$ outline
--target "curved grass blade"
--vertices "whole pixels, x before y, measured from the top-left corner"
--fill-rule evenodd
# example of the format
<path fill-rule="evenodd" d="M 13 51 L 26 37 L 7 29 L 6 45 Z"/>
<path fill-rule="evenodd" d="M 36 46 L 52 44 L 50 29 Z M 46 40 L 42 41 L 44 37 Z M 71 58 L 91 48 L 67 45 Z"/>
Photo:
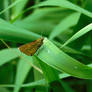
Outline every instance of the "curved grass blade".
<path fill-rule="evenodd" d="M 43 71 L 44 76 L 47 81 L 53 89 L 55 92 L 57 89 L 57 92 L 63 91 L 64 90 L 65 92 L 75 92 L 68 86 L 70 85 L 66 85 L 66 83 L 61 80 L 60 79 L 58 75 L 59 75 L 57 71 L 55 71 L 57 70 L 49 66 L 45 63 L 40 60 L 40 59 L 35 56 L 36 61 L 38 61 L 41 67 L 41 68 Z M 64 76 L 63 74 L 64 78 L 66 75 Z M 55 82 L 55 86 L 54 84 Z M 57 85 L 59 86 L 56 86 Z M 68 88 L 68 91 L 67 90 Z"/>
<path fill-rule="evenodd" d="M 14 21 L 23 14 L 28 11 L 34 8 L 40 7 L 43 6 L 57 6 L 70 9 L 76 11 L 80 13 L 82 13 L 87 16 L 92 18 L 92 13 L 91 12 L 84 9 L 72 3 L 67 0 L 47 0 L 31 7 L 27 8 L 26 10 L 22 12 L 17 16 L 16 17 L 13 21 Z"/>
<path fill-rule="evenodd" d="M 80 30 L 72 36 L 69 40 L 64 43 L 61 47 L 62 48 L 71 42 L 77 39 L 87 33 L 92 30 L 92 23 L 88 25 L 87 26 Z"/>
<path fill-rule="evenodd" d="M 21 1 L 22 3 L 22 0 L 16 0 L 16 1 L 3 10 L 0 12 L 0 14 L 4 13 L 4 12 L 13 7 L 18 3 Z"/>
<path fill-rule="evenodd" d="M 82 13 L 87 16 L 92 18 L 92 13 L 76 5 L 72 3 L 67 0 L 49 0 L 45 1 L 41 3 L 36 6 L 33 7 L 42 6 L 58 6 L 66 8 L 71 9 L 78 12 Z"/>
<path fill-rule="evenodd" d="M 62 51 L 58 49 L 55 45 L 45 38 L 44 41 L 44 43 L 41 49 L 40 48 L 40 53 L 38 55 L 38 59 L 39 57 L 42 61 L 56 69 L 62 72 L 63 71 L 75 77 L 81 78 L 84 79 L 92 79 L 92 74 L 91 76 L 92 71 L 92 67 L 87 66 L 81 63 L 75 59 L 66 54 Z"/>
<path fill-rule="evenodd" d="M 10 18 L 10 11 L 8 10 L 4 12 L 4 13 L 5 18 L 8 22 Z M 6 9 L 7 8 L 9 4 L 9 0 L 3 0 L 4 4 L 4 9 Z"/>
<path fill-rule="evenodd" d="M 78 20 L 80 16 L 80 13 L 74 13 L 70 15 L 62 20 L 61 21 L 54 29 L 51 33 L 49 38 L 52 39 L 53 39 L 57 36 L 61 34 L 63 33 L 61 32 L 64 32 L 69 28 L 77 24 Z"/>
<path fill-rule="evenodd" d="M 18 2 L 17 4 L 13 6 L 12 11 L 13 9 L 12 20 L 14 18 L 19 14 L 21 13 L 19 12 L 22 12 L 24 8 L 28 1 L 29 0 L 22 0 L 22 2 L 19 2 L 21 0 L 16 0 L 16 2 Z"/>
<path fill-rule="evenodd" d="M 12 25 L 14 24 L 9 24 L 9 23 L 1 19 L 0 20 L 0 38 L 3 39 L 17 42 L 23 42 L 21 43 L 28 42 L 29 42 L 36 39 L 41 37 L 41 36 L 35 33 L 31 32 L 29 32 L 29 31 L 19 27 Z"/>
<path fill-rule="evenodd" d="M 26 78 L 28 73 L 29 73 L 29 71 L 32 67 L 29 63 L 28 65 L 28 61 L 27 63 L 24 59 L 20 59 L 20 60 L 17 67 L 17 71 L 15 83 L 14 92 L 19 92 L 19 91 L 21 87 L 21 86 Z"/>
<path fill-rule="evenodd" d="M 34 82 L 23 84 L 22 83 L 21 87 L 31 87 L 40 86 L 44 86 L 48 83 L 44 80 L 46 79 L 41 79 L 43 80 L 39 80 Z M 64 73 L 60 74 L 59 75 L 60 80 L 61 79 L 66 78 L 71 76 L 71 75 Z M 8 87 L 6 88 L 10 87 L 9 88 L 15 87 L 15 85 L 11 84 L 0 84 L 0 87 Z M 86 65 L 92 67 L 92 64 L 88 64 L 90 65 Z"/>
<path fill-rule="evenodd" d="M 3 49 L 5 50 L 1 50 L 0 53 L 0 66 L 2 66 L 2 65 L 7 63 L 12 60 L 19 57 L 19 55 L 15 53 L 11 53 L 12 51 L 16 52 L 18 50 L 16 49 Z"/>

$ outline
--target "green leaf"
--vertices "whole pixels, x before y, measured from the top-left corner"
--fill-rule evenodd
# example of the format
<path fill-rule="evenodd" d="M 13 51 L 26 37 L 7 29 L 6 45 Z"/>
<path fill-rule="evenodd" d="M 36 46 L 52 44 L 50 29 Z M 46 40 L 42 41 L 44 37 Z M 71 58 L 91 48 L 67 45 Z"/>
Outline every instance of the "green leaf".
<path fill-rule="evenodd" d="M 56 25 L 61 21 L 59 20 L 63 20 L 64 18 L 72 13 L 73 13 L 73 11 L 68 9 L 68 10 L 61 8 L 40 8 L 42 9 L 38 8 L 40 9 L 35 10 L 33 13 L 26 17 L 22 20 L 18 21 L 15 21 L 13 24 L 17 26 L 21 27 L 33 32 L 38 33 L 42 35 L 48 36 Z"/>
<path fill-rule="evenodd" d="M 81 63 L 75 59 L 66 54 L 62 51 L 58 49 L 55 45 L 45 38 L 44 41 L 44 43 L 41 50 L 40 49 L 40 53 L 38 55 L 38 59 L 39 57 L 42 61 L 56 69 L 62 72 L 63 71 L 75 77 L 86 79 L 92 79 L 92 74 L 91 76 L 92 70 L 92 68 Z"/>
<path fill-rule="evenodd" d="M 66 0 L 49 0 L 45 1 L 41 3 L 36 6 L 33 7 L 44 6 L 58 6 L 66 8 L 71 9 L 78 12 L 82 13 L 87 16 L 92 18 L 92 13 L 74 4 Z M 32 8 L 32 7 L 31 6 L 31 8 Z"/>
<path fill-rule="evenodd" d="M 29 32 L 29 31 L 22 28 L 20 28 L 16 26 L 14 26 L 14 25 L 7 22 L 1 19 L 0 20 L 0 38 L 3 39 L 17 42 L 21 42 L 24 43 L 25 42 L 29 42 L 38 38 L 41 37 L 41 36 L 35 33 L 31 32 Z"/>
<path fill-rule="evenodd" d="M 37 63 L 38 61 L 40 65 L 43 72 L 43 74 L 45 78 L 47 81 L 48 84 L 49 82 L 51 87 L 52 87 L 54 91 L 57 90 L 57 92 L 62 91 L 62 83 L 59 79 L 58 72 L 56 70 L 49 66 L 45 63 L 40 60 L 40 59 L 35 56 L 34 59 Z M 56 87 L 54 87 L 56 86 L 52 84 L 55 84 L 52 82 L 57 81 L 55 83 L 60 86 Z M 50 74 L 49 75 L 49 73 L 50 73 Z"/>
<path fill-rule="evenodd" d="M 0 91 L 3 92 L 12 92 L 7 89 L 5 88 L 0 88 Z"/>
<path fill-rule="evenodd" d="M 59 79 L 58 75 L 57 77 L 58 74 L 56 70 L 49 66 L 45 63 L 40 60 L 40 59 L 35 56 L 34 59 L 34 61 L 39 62 L 40 65 L 43 72 L 44 76 L 48 83 L 50 83 L 51 82 Z M 49 74 L 50 71 L 50 76 Z"/>
<path fill-rule="evenodd" d="M 6 20 L 9 21 L 10 17 L 10 13 L 8 9 L 7 11 L 5 11 L 4 15 Z M 9 0 L 3 0 L 4 4 L 4 9 L 6 9 L 7 8 L 9 4 Z"/>
<path fill-rule="evenodd" d="M 22 2 L 19 2 L 21 0 L 17 0 L 15 1 L 20 3 L 17 3 L 12 9 L 13 11 L 12 18 L 14 18 L 19 14 L 21 13 L 19 12 L 22 12 L 25 6 L 28 1 L 29 0 L 22 0 Z"/>
<path fill-rule="evenodd" d="M 78 20 L 80 16 L 80 13 L 74 13 L 68 16 L 62 20 L 61 20 L 59 24 L 57 25 L 56 26 L 51 33 L 49 38 L 52 39 L 54 39 L 56 36 L 61 35 L 62 35 L 63 32 L 67 31 L 67 29 L 77 24 Z"/>
<path fill-rule="evenodd" d="M 53 41 L 52 42 L 64 52 L 66 53 L 75 54 L 83 55 L 85 54 L 81 52 L 71 48 L 67 46 L 65 46 L 61 49 L 60 47 L 62 47 L 62 44 L 58 43 L 60 42 Z"/>
<path fill-rule="evenodd" d="M 0 53 L 0 66 L 2 66 L 2 65 L 7 63 L 12 60 L 18 57 L 20 55 L 16 54 L 16 51 L 18 50 L 14 49 L 3 49 L 5 50 L 1 50 Z M 12 53 L 13 52 L 15 53 Z"/>
<path fill-rule="evenodd" d="M 34 69 L 34 80 L 35 82 L 44 78 L 43 73 L 41 74 L 42 73 L 38 73 L 40 72 Z M 49 90 L 48 86 L 49 87 L 47 83 L 47 81 L 44 86 L 37 87 L 35 88 L 35 92 L 44 92 L 42 91 L 47 92 L 48 92 L 48 88 Z M 33 56 L 33 60 L 35 65 L 40 68 L 41 68 L 39 62 L 38 61 L 40 60 L 36 59 L 37 58 Z M 45 80 L 44 81 L 45 83 Z"/>
<path fill-rule="evenodd" d="M 45 79 L 41 79 L 43 80 L 39 80 L 34 82 L 23 84 L 22 83 L 21 87 L 31 87 L 42 86 L 46 86 L 47 85 L 47 81 L 46 83 Z M 16 85 L 12 84 L 0 84 L 0 87 L 4 87 L 11 88 L 16 87 Z"/>
<path fill-rule="evenodd" d="M 77 39 L 87 33 L 92 30 L 92 24 L 90 24 L 88 25 L 82 29 L 80 30 L 76 33 L 68 40 L 63 44 L 61 48 L 62 48 L 71 42 Z"/>
<path fill-rule="evenodd" d="M 13 7 L 18 3 L 21 1 L 22 3 L 22 0 L 18 0 L 16 1 L 3 10 L 0 12 L 0 15 L 9 9 Z"/>
<path fill-rule="evenodd" d="M 29 69 L 30 70 L 32 66 L 26 61 L 24 60 L 26 59 L 21 58 L 18 64 L 17 69 L 16 79 L 15 84 L 14 92 L 19 92 L 19 91 L 21 87 L 21 86 L 26 78 L 28 73 L 29 73 Z"/>

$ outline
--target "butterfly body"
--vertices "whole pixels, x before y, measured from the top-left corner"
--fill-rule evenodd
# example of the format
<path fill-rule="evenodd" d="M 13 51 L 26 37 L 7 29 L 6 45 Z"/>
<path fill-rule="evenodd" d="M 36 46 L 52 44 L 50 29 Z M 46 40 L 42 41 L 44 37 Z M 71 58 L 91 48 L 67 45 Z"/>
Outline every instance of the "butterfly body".
<path fill-rule="evenodd" d="M 43 43 L 44 38 L 43 40 L 43 38 L 40 38 L 30 43 L 28 43 L 19 47 L 19 50 L 25 54 L 29 56 L 31 55 L 32 57 L 36 52 L 39 48 L 40 48 Z"/>

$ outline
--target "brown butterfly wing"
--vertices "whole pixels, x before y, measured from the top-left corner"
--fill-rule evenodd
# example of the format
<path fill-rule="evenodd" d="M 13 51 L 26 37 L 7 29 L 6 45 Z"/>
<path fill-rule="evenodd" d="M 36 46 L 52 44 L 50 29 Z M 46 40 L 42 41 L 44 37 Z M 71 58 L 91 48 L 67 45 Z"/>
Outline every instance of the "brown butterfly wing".
<path fill-rule="evenodd" d="M 29 55 L 33 56 L 43 43 L 43 38 L 41 38 L 39 39 L 34 41 L 30 43 L 23 45 L 19 47 L 19 50 L 25 54 L 31 56 Z"/>

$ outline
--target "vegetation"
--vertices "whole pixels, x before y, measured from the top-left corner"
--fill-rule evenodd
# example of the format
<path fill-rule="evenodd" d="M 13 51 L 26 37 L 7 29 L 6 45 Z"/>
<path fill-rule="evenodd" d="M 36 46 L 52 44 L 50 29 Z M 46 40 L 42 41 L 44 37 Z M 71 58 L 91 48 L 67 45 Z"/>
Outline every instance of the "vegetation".
<path fill-rule="evenodd" d="M 90 0 L 0 0 L 0 92 L 92 92 L 92 62 L 91 64 L 92 58 L 92 22 L 91 24 L 92 18 L 92 1 Z M 26 43 L 36 40 L 42 37 L 44 38 L 43 43 L 33 56 L 28 56 L 19 51 L 18 47 Z"/>

